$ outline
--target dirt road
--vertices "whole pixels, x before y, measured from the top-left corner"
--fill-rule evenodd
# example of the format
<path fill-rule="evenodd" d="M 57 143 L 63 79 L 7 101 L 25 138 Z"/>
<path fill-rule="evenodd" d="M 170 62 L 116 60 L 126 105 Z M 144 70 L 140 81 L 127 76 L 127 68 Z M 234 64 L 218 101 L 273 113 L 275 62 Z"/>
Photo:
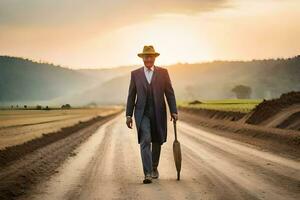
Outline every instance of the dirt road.
<path fill-rule="evenodd" d="M 169 125 L 168 140 L 162 147 L 159 169 L 161 177 L 152 184 L 142 185 L 143 175 L 140 153 L 135 129 L 129 131 L 124 122 L 124 112 L 98 129 L 96 133 L 92 136 L 76 150 L 76 156 L 71 157 L 59 168 L 57 173 L 26 195 L 25 199 L 112 199 L 232 199 L 300 199 L 300 161 L 281 157 L 255 148 L 251 146 L 197 129 L 186 123 L 178 121 L 178 136 L 182 146 L 183 163 L 182 164 L 181 181 L 176 181 L 176 172 L 172 153 L 173 131 L 171 121 Z"/>

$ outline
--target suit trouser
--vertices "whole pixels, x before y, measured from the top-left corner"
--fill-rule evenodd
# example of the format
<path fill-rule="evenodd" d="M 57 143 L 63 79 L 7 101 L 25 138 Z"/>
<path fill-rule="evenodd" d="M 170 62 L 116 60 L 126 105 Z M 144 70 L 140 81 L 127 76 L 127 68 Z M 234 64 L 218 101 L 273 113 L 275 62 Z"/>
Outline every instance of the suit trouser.
<path fill-rule="evenodd" d="M 158 167 L 161 149 L 161 145 L 158 143 L 153 142 L 152 145 L 152 152 L 151 149 L 151 120 L 148 116 L 144 115 L 141 122 L 141 126 L 140 128 L 141 134 L 140 149 L 143 167 L 144 175 L 149 174 L 153 171 L 152 170 L 157 168 Z"/>

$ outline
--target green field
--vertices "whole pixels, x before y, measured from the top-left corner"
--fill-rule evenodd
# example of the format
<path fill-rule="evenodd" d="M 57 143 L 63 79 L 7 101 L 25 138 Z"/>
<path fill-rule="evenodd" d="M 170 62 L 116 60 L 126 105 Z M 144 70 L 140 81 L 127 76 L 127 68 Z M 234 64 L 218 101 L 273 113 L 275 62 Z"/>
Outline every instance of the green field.
<path fill-rule="evenodd" d="M 251 111 L 255 106 L 262 102 L 262 99 L 223 99 L 219 100 L 199 100 L 203 103 L 192 104 L 188 104 L 191 102 L 185 101 L 179 101 L 178 103 L 178 107 L 183 107 L 205 109 L 210 109 L 226 111 L 230 111 L 247 113 Z"/>

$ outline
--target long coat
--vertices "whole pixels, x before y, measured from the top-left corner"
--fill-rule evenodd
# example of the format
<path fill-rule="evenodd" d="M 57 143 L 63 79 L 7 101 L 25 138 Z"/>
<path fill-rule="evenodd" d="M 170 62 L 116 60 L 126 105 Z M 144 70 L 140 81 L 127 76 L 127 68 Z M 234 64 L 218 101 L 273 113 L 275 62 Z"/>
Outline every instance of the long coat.
<path fill-rule="evenodd" d="M 152 134 L 152 142 L 158 142 L 162 144 L 167 141 L 167 118 L 166 105 L 164 95 L 166 96 L 167 102 L 169 107 L 170 113 L 177 113 L 177 109 L 175 96 L 174 92 L 169 75 L 168 70 L 165 68 L 154 66 L 154 71 L 152 77 L 151 84 L 153 88 L 153 93 L 154 101 L 156 130 L 157 132 L 154 138 Z M 148 82 L 144 73 L 144 66 L 132 71 L 131 72 L 131 78 L 128 93 L 126 109 L 126 116 L 132 116 L 134 110 L 134 117 L 138 135 L 138 143 L 140 144 L 141 133 L 140 132 L 140 127 L 145 107 L 147 95 L 147 86 Z"/>

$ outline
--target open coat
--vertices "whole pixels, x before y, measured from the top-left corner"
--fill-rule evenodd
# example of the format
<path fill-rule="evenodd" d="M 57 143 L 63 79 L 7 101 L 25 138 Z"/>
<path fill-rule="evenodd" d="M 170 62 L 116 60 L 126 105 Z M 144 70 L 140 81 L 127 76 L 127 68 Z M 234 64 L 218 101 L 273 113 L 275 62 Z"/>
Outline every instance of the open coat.
<path fill-rule="evenodd" d="M 152 137 L 152 142 L 158 142 L 162 145 L 167 139 L 167 120 L 166 105 L 164 96 L 166 96 L 167 102 L 169 107 L 170 113 L 177 113 L 177 109 L 175 95 L 167 69 L 158 66 L 154 66 L 154 71 L 152 77 L 151 84 L 153 88 L 153 93 L 155 113 L 155 117 L 156 129 L 157 133 L 154 138 Z M 131 78 L 129 87 L 128 94 L 126 109 L 126 116 L 132 116 L 134 111 L 134 117 L 138 135 L 138 142 L 140 145 L 140 126 L 144 112 L 146 102 L 147 94 L 147 86 L 148 82 L 144 73 L 144 66 L 132 71 L 131 72 Z"/>

